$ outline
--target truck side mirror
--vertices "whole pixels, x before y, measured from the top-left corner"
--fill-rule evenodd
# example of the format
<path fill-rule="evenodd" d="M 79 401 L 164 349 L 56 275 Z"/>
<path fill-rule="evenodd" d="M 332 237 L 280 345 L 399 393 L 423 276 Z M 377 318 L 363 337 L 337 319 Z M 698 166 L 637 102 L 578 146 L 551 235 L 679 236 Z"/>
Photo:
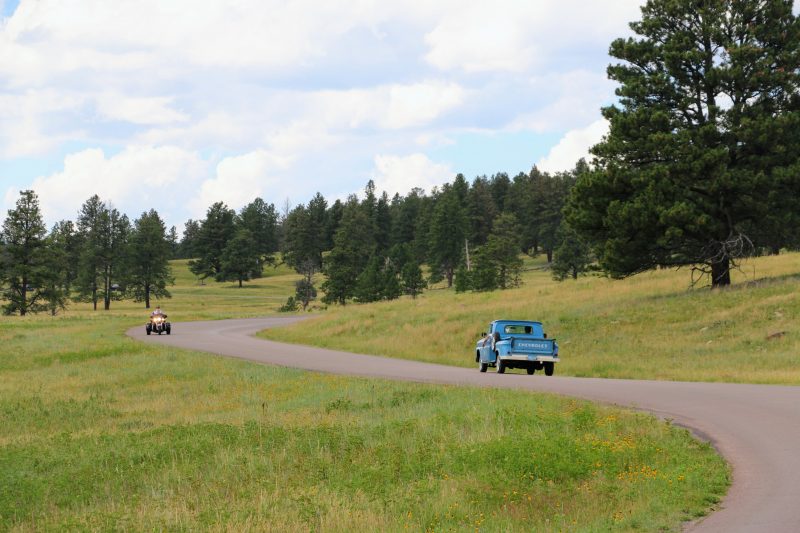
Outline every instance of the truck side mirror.
<path fill-rule="evenodd" d="M 547 339 L 547 335 L 545 332 L 543 335 L 544 340 L 545 339 Z"/>
<path fill-rule="evenodd" d="M 486 335 L 485 331 L 484 333 L 483 331 L 480 335 L 481 337 L 485 337 Z"/>

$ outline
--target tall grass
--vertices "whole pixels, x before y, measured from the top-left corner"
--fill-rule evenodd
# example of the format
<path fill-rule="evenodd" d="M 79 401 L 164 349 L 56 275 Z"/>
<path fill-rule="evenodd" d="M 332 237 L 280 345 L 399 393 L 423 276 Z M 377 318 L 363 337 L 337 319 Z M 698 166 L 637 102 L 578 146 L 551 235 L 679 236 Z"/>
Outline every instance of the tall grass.
<path fill-rule="evenodd" d="M 501 292 L 457 294 L 450 290 L 431 290 L 415 300 L 406 297 L 398 301 L 332 308 L 312 322 L 304 322 L 288 328 L 263 332 L 264 338 L 460 366 L 474 365 L 474 342 L 492 319 L 505 318 L 542 320 L 549 336 L 558 338 L 562 359 L 556 371 L 562 375 L 645 379 L 746 382 L 774 384 L 799 384 L 800 376 L 800 253 L 753 259 L 734 275 L 734 286 L 722 291 L 690 286 L 689 271 L 655 271 L 619 281 L 594 276 L 560 283 L 552 280 L 547 269 L 526 271 L 521 288 Z"/>
<path fill-rule="evenodd" d="M 546 395 L 347 378 L 258 365 L 124 338 L 123 331 L 145 319 L 140 303 L 113 302 L 111 312 L 91 312 L 86 305 L 76 306 L 60 317 L 0 317 L 0 530 L 95 530 L 420 531 L 586 531 L 675 529 L 681 521 L 703 514 L 718 500 L 728 485 L 728 468 L 709 446 L 695 441 L 684 431 L 649 416 Z M 292 291 L 293 275 L 285 272 L 252 283 L 253 288 L 240 290 L 227 284 L 198 285 L 179 262 L 174 298 L 163 306 L 175 320 L 264 314 L 274 309 Z"/>

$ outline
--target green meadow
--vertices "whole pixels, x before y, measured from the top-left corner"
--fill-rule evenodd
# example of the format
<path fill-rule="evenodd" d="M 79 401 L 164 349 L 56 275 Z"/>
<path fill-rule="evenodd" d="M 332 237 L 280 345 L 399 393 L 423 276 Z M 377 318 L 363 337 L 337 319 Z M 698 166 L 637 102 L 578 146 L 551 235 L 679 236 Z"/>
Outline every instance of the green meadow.
<path fill-rule="evenodd" d="M 643 414 L 548 395 L 348 378 L 254 364 L 125 338 L 125 329 L 144 324 L 146 313 L 141 304 L 113 301 L 111 312 L 93 311 L 83 303 L 56 317 L 0 317 L 0 530 L 343 531 L 676 531 L 682 522 L 708 513 L 730 484 L 728 467 L 709 445 L 694 440 L 687 431 Z M 414 339 L 418 358 L 467 365 L 474 336 L 489 319 L 509 313 L 542 318 L 566 343 L 562 370 L 572 372 L 579 336 L 565 301 L 559 315 L 549 316 L 557 291 L 567 294 L 578 310 L 588 314 L 596 287 L 618 288 L 620 298 L 672 303 L 673 299 L 706 297 L 640 278 L 617 285 L 595 278 L 558 286 L 534 269 L 521 290 L 479 295 L 457 295 L 445 290 L 430 291 L 418 300 L 326 310 L 313 326 L 269 334 L 291 340 L 321 344 L 320 338 L 303 333 L 330 331 L 334 342 L 361 342 L 352 349 L 402 356 L 400 338 Z M 175 262 L 174 298 L 161 303 L 174 322 L 273 314 L 291 292 L 296 275 L 281 268 L 239 290 L 232 284 L 198 284 L 183 262 Z M 775 290 L 793 280 L 773 281 L 758 290 Z M 597 314 L 612 313 L 609 302 L 594 309 Z M 791 313 L 788 303 L 782 306 L 788 329 Z M 774 346 L 793 342 L 789 333 Z M 526 296 L 538 296 L 540 301 L 519 302 Z"/>
<path fill-rule="evenodd" d="M 459 294 L 437 288 L 414 300 L 410 298 L 370 305 L 349 305 L 343 308 L 331 308 L 313 321 L 261 333 L 266 338 L 364 353 L 461 366 L 474 366 L 474 343 L 492 320 L 500 318 L 541 320 L 549 337 L 558 339 L 562 360 L 557 366 L 556 375 L 641 379 L 739 382 L 800 385 L 800 254 L 792 253 L 749 260 L 733 277 L 734 284 L 730 289 L 712 291 L 697 284 L 693 289 L 689 270 L 659 270 L 619 281 L 593 276 L 562 282 L 553 281 L 540 262 L 529 261 L 521 288 L 504 291 Z"/>

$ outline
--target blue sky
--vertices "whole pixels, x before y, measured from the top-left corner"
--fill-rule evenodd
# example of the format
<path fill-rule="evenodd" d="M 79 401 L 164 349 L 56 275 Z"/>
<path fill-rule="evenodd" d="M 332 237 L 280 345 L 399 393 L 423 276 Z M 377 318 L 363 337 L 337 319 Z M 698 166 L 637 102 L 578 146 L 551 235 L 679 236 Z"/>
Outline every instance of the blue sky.
<path fill-rule="evenodd" d="M 462 173 L 469 179 L 502 171 L 512 175 L 536 165 L 549 172 L 568 169 L 607 131 L 598 109 L 612 102 L 614 85 L 605 78 L 610 40 L 628 34 L 627 23 L 638 17 L 640 1 L 526 0 L 458 0 L 381 2 L 376 0 L 242 0 L 237 3 L 151 0 L 108 2 L 45 0 L 0 1 L 0 209 L 12 208 L 20 189 L 33 188 L 39 195 L 47 222 L 74 217 L 83 200 L 96 193 L 133 217 L 152 207 L 179 228 L 187 218 L 201 218 L 209 204 L 220 200 L 237 209 L 257 196 L 275 204 L 306 202 L 318 190 L 330 199 L 361 191 L 369 178 L 390 193 L 437 186 Z"/>

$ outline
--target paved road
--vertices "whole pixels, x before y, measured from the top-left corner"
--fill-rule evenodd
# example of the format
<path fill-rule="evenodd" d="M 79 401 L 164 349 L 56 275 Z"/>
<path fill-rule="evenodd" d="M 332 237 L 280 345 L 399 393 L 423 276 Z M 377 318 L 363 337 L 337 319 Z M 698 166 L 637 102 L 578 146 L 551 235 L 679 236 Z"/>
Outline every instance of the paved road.
<path fill-rule="evenodd" d="M 422 382 L 520 389 L 579 397 L 648 411 L 690 428 L 697 434 L 711 441 L 733 466 L 734 482 L 720 509 L 700 522 L 689 526 L 689 531 L 718 532 L 800 532 L 800 387 L 573 378 L 540 375 L 480 373 L 476 370 L 356 354 L 278 343 L 252 337 L 258 330 L 294 323 L 298 318 L 263 318 L 174 324 L 173 335 L 145 337 L 144 326 L 128 331 L 134 338 L 264 363 L 332 373 Z"/>

